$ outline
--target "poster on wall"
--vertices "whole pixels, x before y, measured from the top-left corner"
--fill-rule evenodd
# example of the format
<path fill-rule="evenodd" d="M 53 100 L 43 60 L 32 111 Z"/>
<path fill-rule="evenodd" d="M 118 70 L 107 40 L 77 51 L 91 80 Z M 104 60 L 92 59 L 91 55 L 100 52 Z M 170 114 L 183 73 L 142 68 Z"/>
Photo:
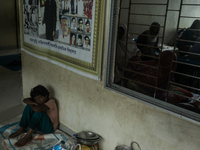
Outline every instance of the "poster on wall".
<path fill-rule="evenodd" d="M 101 69 L 101 62 L 102 44 L 104 15 L 103 7 L 104 9 L 104 1 L 100 0 L 23 0 L 22 6 L 21 21 L 21 25 L 23 41 L 22 44 L 23 49 L 22 50 L 39 58 L 41 58 L 49 61 L 71 70 L 75 72 L 95 79 L 100 80 Z"/>

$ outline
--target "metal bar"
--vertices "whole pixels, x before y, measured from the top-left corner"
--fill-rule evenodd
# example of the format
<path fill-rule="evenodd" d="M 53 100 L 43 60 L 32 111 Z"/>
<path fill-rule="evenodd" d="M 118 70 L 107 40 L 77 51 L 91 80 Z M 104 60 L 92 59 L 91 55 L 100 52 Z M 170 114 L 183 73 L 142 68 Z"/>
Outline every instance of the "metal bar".
<path fill-rule="evenodd" d="M 200 6 L 200 4 L 182 4 L 184 7 L 184 5 L 191 6 Z"/>
<path fill-rule="evenodd" d="M 148 45 L 142 44 L 137 43 L 137 45 L 143 46 L 146 47 L 156 48 L 160 48 L 162 47 Z M 132 42 L 128 42 L 126 43 L 130 43 Z"/>
<path fill-rule="evenodd" d="M 130 32 L 128 34 L 141 35 L 151 37 L 155 37 L 152 35 L 148 35 L 136 33 Z M 160 37 L 158 38 L 162 38 L 164 37 Z"/>
<path fill-rule="evenodd" d="M 200 17 L 196 17 L 186 16 L 179 16 L 182 18 L 198 18 L 199 20 Z"/>
<path fill-rule="evenodd" d="M 176 39 L 178 38 L 178 31 L 179 29 L 180 19 L 182 8 L 183 0 L 180 1 L 179 13 L 177 26 L 176 31 Z M 174 49 L 175 49 L 177 42 L 177 40 L 176 41 L 175 39 L 174 45 Z"/>
<path fill-rule="evenodd" d="M 200 54 L 186 51 L 176 50 L 174 51 L 179 52 L 192 55 L 199 56 L 200 56 Z M 188 60 L 193 59 L 191 58 L 187 57 L 189 58 L 185 57 L 185 59 L 190 59 Z"/>
<path fill-rule="evenodd" d="M 153 86 L 140 82 L 133 80 L 130 79 L 125 77 L 121 77 L 124 79 L 129 80 L 127 81 L 132 81 L 139 84 L 147 86 L 153 88 L 160 89 L 157 87 Z"/>
<path fill-rule="evenodd" d="M 198 91 L 200 91 L 200 89 L 189 86 L 188 86 L 174 82 L 171 81 L 169 82 L 175 85 L 176 85 L 187 88 Z"/>
<path fill-rule="evenodd" d="M 132 3 L 130 4 L 139 5 L 165 5 L 167 4 L 157 3 Z"/>
<path fill-rule="evenodd" d="M 179 61 L 173 61 L 173 62 L 185 65 L 195 67 L 200 68 L 200 66 L 198 65 L 193 64 L 189 63 L 187 63 Z"/>
<path fill-rule="evenodd" d="M 168 11 L 178 11 L 180 10 L 176 10 L 168 9 Z"/>
<path fill-rule="evenodd" d="M 186 28 L 188 29 L 184 28 L 180 28 L 178 29 L 183 29 L 193 31 L 200 31 L 200 29 L 194 29 Z"/>
<path fill-rule="evenodd" d="M 176 38 L 178 39 L 175 40 L 180 41 L 193 43 L 200 43 L 200 40 L 199 42 L 197 41 L 185 40 Z"/>
<path fill-rule="evenodd" d="M 130 13 L 130 15 L 137 15 L 150 16 L 154 16 L 165 17 L 165 15 L 159 15 L 147 14 L 142 14 L 134 13 Z"/>
<path fill-rule="evenodd" d="M 198 79 L 200 80 L 200 77 L 198 77 L 186 74 L 177 72 L 175 71 L 171 71 L 172 73 L 177 74 L 188 77 Z"/>
<path fill-rule="evenodd" d="M 152 78 L 157 79 L 155 76 L 151 76 L 146 74 L 135 71 L 127 69 L 123 69 L 126 71 L 134 73 L 148 77 Z"/>
<path fill-rule="evenodd" d="M 137 25 L 142 26 L 146 26 L 150 27 L 152 25 L 146 24 L 142 24 L 132 23 L 128 23 L 131 25 Z M 164 28 L 164 26 L 159 26 L 162 28 Z"/>
<path fill-rule="evenodd" d="M 139 65 L 152 68 L 154 69 L 158 69 L 158 67 L 150 66 L 151 65 L 142 64 L 138 62 L 132 61 L 127 61 L 130 63 Z M 147 55 L 146 54 L 146 56 L 147 56 Z"/>

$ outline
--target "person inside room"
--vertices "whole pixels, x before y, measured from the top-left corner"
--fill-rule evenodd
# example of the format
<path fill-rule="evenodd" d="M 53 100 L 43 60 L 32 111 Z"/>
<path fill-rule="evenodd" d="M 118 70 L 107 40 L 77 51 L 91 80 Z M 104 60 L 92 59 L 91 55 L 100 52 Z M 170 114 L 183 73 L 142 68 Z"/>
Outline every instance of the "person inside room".
<path fill-rule="evenodd" d="M 173 79 L 173 74 L 170 73 L 170 69 L 174 71 L 176 70 L 176 63 L 172 63 L 172 67 L 170 62 L 178 60 L 177 59 L 176 55 L 173 51 L 167 50 L 166 51 L 160 52 L 158 57 L 160 57 L 160 62 L 155 59 L 154 60 L 142 61 L 140 56 L 134 56 L 129 60 L 125 74 L 126 79 L 128 79 L 127 86 L 126 84 L 127 88 L 128 88 L 133 90 L 153 97 L 154 95 L 155 89 L 152 87 L 156 87 L 160 88 L 156 90 L 156 98 L 160 99 L 161 100 L 165 100 L 166 95 L 165 91 L 168 87 L 168 80 L 172 81 Z M 160 66 L 160 68 L 157 67 Z"/>
<path fill-rule="evenodd" d="M 200 20 L 197 19 L 195 20 L 194 21 L 190 27 L 185 30 L 184 30 L 182 34 L 177 42 L 176 47 L 181 51 L 183 51 L 188 52 L 192 47 L 199 37 L 200 39 Z M 183 56 L 187 54 L 185 53 L 180 53 L 179 52 L 180 56 Z M 182 41 L 183 40 L 185 41 Z"/>
<path fill-rule="evenodd" d="M 118 30 L 117 44 L 116 53 L 115 71 L 115 75 L 114 82 L 117 84 L 121 84 L 122 80 L 123 72 L 123 68 L 126 68 L 127 64 L 129 59 L 134 56 L 135 52 L 137 51 L 137 47 L 136 44 L 130 45 L 129 46 L 126 42 L 127 37 L 129 42 L 133 40 L 128 36 L 127 35 L 127 28 L 126 24 L 123 23 L 119 25 Z"/>
<path fill-rule="evenodd" d="M 143 33 L 139 35 L 137 41 L 136 40 L 137 46 L 141 52 L 141 54 L 145 54 L 142 56 L 141 57 L 142 61 L 152 60 L 156 59 L 153 57 L 157 57 L 160 52 L 159 48 L 157 48 L 159 40 L 159 38 L 160 24 L 158 22 L 154 22 L 150 25 L 149 30 L 144 31 Z M 147 55 L 149 56 L 144 56 Z"/>

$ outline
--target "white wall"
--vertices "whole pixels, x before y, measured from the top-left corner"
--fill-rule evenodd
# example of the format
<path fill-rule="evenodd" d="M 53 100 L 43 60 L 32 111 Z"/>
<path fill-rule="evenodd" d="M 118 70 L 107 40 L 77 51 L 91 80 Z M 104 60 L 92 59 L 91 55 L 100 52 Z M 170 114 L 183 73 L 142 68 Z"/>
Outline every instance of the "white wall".
<path fill-rule="evenodd" d="M 60 122 L 64 124 L 68 127 L 77 132 L 85 130 L 89 130 L 100 134 L 104 138 L 100 143 L 100 148 L 104 150 L 114 150 L 115 146 L 122 144 L 129 145 L 132 140 L 137 141 L 143 150 L 199 150 L 200 134 L 200 125 L 197 125 L 191 122 L 186 121 L 137 101 L 136 99 L 131 99 L 114 92 L 108 90 L 104 88 L 104 80 L 106 52 L 109 30 L 109 22 L 110 0 L 107 0 L 105 27 L 105 38 L 103 52 L 103 81 L 97 81 L 81 76 L 63 68 L 43 60 L 41 60 L 22 52 L 22 66 L 23 88 L 23 97 L 29 97 L 30 89 L 39 84 L 46 86 L 51 91 L 51 96 L 58 100 L 59 106 Z"/>

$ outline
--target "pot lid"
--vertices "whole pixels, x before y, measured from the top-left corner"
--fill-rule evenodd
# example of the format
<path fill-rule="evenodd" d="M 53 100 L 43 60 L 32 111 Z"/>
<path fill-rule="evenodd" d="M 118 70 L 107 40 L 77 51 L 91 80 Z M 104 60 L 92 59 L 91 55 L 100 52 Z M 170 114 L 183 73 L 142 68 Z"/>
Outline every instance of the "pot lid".
<path fill-rule="evenodd" d="M 76 134 L 77 138 L 86 139 L 87 140 L 91 140 L 98 139 L 100 136 L 97 134 L 93 132 L 89 131 L 84 131 L 80 132 Z"/>

